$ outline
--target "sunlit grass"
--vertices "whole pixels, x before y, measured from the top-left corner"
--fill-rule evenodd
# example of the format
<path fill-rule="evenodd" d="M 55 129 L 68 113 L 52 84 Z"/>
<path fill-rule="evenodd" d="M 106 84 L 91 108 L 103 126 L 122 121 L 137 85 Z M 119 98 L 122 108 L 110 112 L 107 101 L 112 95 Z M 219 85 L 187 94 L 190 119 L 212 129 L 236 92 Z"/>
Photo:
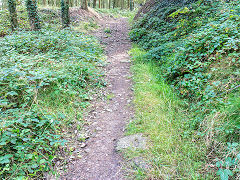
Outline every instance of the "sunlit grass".
<path fill-rule="evenodd" d="M 135 170 L 135 178 L 140 179 L 151 178 L 167 179 L 181 177 L 188 179 L 193 179 L 200 178 L 199 172 L 204 161 L 200 158 L 204 155 L 205 147 L 200 145 L 201 143 L 195 142 L 190 138 L 184 138 L 184 131 L 186 127 L 185 122 L 187 117 L 181 104 L 181 100 L 176 96 L 171 87 L 164 82 L 164 80 L 159 77 L 157 69 L 154 64 L 142 61 L 145 53 L 136 47 L 131 50 L 131 54 L 133 58 L 133 63 L 132 70 L 134 74 L 134 93 L 135 119 L 129 123 L 127 130 L 127 134 L 143 133 L 145 135 L 149 138 L 149 149 L 142 151 L 128 152 L 127 156 L 131 158 L 139 156 L 144 157 L 151 166 L 151 170 L 144 173 L 144 170 Z"/>
<path fill-rule="evenodd" d="M 132 22 L 135 15 L 137 11 L 137 9 L 136 9 L 133 11 L 127 10 L 129 9 L 119 9 L 121 8 L 109 9 L 105 8 L 101 9 L 99 8 L 94 9 L 99 13 L 106 15 L 112 16 L 112 17 L 116 18 L 125 17 L 129 19 L 127 20 L 131 23 Z"/>

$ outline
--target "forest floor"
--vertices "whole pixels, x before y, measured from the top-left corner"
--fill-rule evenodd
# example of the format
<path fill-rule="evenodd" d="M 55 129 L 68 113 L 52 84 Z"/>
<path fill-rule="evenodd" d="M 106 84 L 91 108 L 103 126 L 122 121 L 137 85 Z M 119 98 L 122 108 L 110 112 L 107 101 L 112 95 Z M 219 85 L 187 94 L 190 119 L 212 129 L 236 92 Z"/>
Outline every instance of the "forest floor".
<path fill-rule="evenodd" d="M 107 85 L 102 94 L 108 94 L 107 98 L 94 101 L 93 104 L 92 110 L 85 119 L 88 124 L 85 128 L 90 132 L 91 136 L 85 143 L 85 145 L 77 147 L 81 152 L 82 158 L 75 160 L 70 163 L 67 171 L 61 179 L 102 180 L 114 179 L 119 180 L 124 179 L 122 164 L 124 163 L 120 153 L 116 152 L 116 146 L 117 140 L 123 136 L 126 124 L 133 116 L 133 110 L 130 104 L 132 97 L 132 83 L 130 69 L 130 59 L 128 52 L 132 46 L 128 36 L 128 22 L 126 18 L 110 19 L 108 18 L 100 21 L 101 26 L 94 34 L 104 46 L 107 57 L 107 64 L 105 67 L 105 80 L 107 81 Z"/>

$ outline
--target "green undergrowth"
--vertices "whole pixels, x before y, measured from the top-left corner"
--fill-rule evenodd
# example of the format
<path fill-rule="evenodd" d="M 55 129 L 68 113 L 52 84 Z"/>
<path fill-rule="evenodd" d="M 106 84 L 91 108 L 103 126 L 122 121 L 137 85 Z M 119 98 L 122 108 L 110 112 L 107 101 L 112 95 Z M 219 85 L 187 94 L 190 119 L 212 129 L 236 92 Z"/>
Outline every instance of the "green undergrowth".
<path fill-rule="evenodd" d="M 135 15 L 137 10 L 129 11 L 131 10 L 117 8 L 111 9 L 104 8 L 102 9 L 97 8 L 95 9 L 98 13 L 111 16 L 115 18 L 118 18 L 123 17 L 128 18 L 129 22 L 133 22 L 132 21 Z"/>
<path fill-rule="evenodd" d="M 132 40 L 136 42 L 148 52 L 144 56 L 144 61 L 153 63 L 158 70 L 159 76 L 174 89 L 176 95 L 184 101 L 186 105 L 185 110 L 189 116 L 185 121 L 188 128 L 182 132 L 182 136 L 193 137 L 193 143 L 204 142 L 205 148 L 200 157 L 206 162 L 202 167 L 201 176 L 205 177 L 212 174 L 217 178 L 226 179 L 239 177 L 240 147 L 240 137 L 239 133 L 240 127 L 240 107 L 239 90 L 240 48 L 240 10 L 239 1 L 212 1 L 206 0 L 198 1 L 190 0 L 183 3 L 180 1 L 162 1 L 157 3 L 149 13 L 135 23 L 130 34 Z M 182 178 L 181 173 L 176 176 Z"/>
<path fill-rule="evenodd" d="M 130 52 L 133 60 L 133 64 L 132 68 L 134 85 L 134 97 L 135 119 L 129 123 L 127 130 L 127 134 L 143 133 L 145 135 L 149 138 L 149 146 L 147 150 L 138 150 L 128 151 L 127 155 L 130 159 L 138 157 L 142 157 L 145 159 L 146 163 L 150 165 L 150 169 L 142 169 L 138 167 L 131 176 L 134 176 L 134 179 L 174 179 L 180 177 L 187 179 L 199 179 L 204 177 L 200 173 L 202 170 L 202 166 L 205 162 L 203 157 L 206 146 L 201 141 L 197 141 L 190 136 L 184 136 L 184 131 L 188 129 L 187 118 L 188 120 L 188 115 L 186 114 L 184 102 L 180 100 L 172 88 L 165 81 L 163 77 L 159 75 L 159 70 L 154 63 L 145 61 L 145 56 L 146 52 L 136 47 L 134 47 Z"/>
<path fill-rule="evenodd" d="M 54 29 L 58 29 L 58 31 L 61 27 L 61 24 L 60 11 L 57 9 L 39 8 L 39 15 L 41 23 L 41 27 L 45 29 L 48 28 Z M 17 12 L 18 18 L 17 16 L 18 22 L 18 30 L 21 31 L 28 31 L 30 30 L 30 26 L 29 24 L 27 11 L 25 7 L 21 6 L 17 6 Z M 0 37 L 4 37 L 3 36 L 13 33 L 11 31 L 11 25 L 9 19 L 9 13 L 7 9 L 5 10 L 0 11 Z"/>
<path fill-rule="evenodd" d="M 41 27 L 44 29 L 53 29 L 58 30 L 62 29 L 62 25 L 60 8 L 54 7 L 45 7 L 40 6 L 38 9 L 39 18 L 41 23 Z M 71 22 L 70 27 L 76 31 L 80 32 L 84 32 L 84 33 L 95 30 L 99 27 L 95 19 L 92 17 L 84 16 L 86 17 L 81 17 L 78 13 L 76 8 L 70 8 L 71 13 L 72 11 Z M 30 29 L 27 12 L 25 7 L 18 5 L 20 6 L 17 6 L 18 31 L 29 31 Z M 0 37 L 13 33 L 11 31 L 11 25 L 9 20 L 9 14 L 8 10 L 0 10 Z"/>
<path fill-rule="evenodd" d="M 103 85 L 102 73 L 100 68 L 103 64 L 102 50 L 98 42 L 95 38 L 88 36 L 69 30 L 61 30 L 57 31 L 49 30 L 44 30 L 37 32 L 15 32 L 14 34 L 1 38 L 0 45 L 0 118 L 0 179 L 15 179 L 30 178 L 41 179 L 44 171 L 48 171 L 52 169 L 56 160 L 60 158 L 56 153 L 60 147 L 64 150 L 64 135 L 70 131 L 79 130 L 83 124 L 82 116 L 91 96 L 95 89 Z"/>

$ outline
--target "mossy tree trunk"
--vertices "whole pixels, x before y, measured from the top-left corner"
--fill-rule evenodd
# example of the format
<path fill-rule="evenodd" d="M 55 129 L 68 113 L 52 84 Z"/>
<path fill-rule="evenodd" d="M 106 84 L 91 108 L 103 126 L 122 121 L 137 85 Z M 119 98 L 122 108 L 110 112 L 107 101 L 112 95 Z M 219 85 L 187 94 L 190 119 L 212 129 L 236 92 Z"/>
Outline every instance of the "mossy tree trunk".
<path fill-rule="evenodd" d="M 113 0 L 113 9 L 116 8 L 116 0 Z"/>
<path fill-rule="evenodd" d="M 69 0 L 61 0 L 61 10 L 62 20 L 62 24 L 63 28 L 69 27 L 70 23 L 69 7 Z"/>
<path fill-rule="evenodd" d="M 87 10 L 88 10 L 88 5 L 87 0 L 82 0 L 81 7 L 82 9 Z"/>
<path fill-rule="evenodd" d="M 28 14 L 30 25 L 33 31 L 34 30 L 36 31 L 41 29 L 40 22 L 37 10 L 37 4 L 35 0 L 26 0 L 26 6 Z"/>
<path fill-rule="evenodd" d="M 96 8 L 97 0 L 93 0 L 93 8 Z"/>
<path fill-rule="evenodd" d="M 130 10 L 133 11 L 133 0 L 130 0 Z"/>
<path fill-rule="evenodd" d="M 8 0 L 8 6 L 10 17 L 10 19 L 12 31 L 16 30 L 16 29 L 18 25 L 17 15 L 16 6 L 16 0 Z"/>

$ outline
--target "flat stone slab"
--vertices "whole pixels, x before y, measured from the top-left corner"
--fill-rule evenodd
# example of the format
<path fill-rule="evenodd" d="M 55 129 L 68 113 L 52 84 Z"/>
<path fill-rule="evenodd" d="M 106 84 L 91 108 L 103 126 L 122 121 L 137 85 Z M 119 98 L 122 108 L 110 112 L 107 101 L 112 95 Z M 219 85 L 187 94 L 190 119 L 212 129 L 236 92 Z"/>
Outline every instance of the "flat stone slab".
<path fill-rule="evenodd" d="M 144 138 L 142 134 L 133 134 L 135 135 L 130 135 L 122 138 L 118 140 L 116 148 L 117 151 L 121 151 L 120 150 L 131 148 L 129 149 L 146 149 L 147 147 L 147 139 L 145 136 Z"/>

